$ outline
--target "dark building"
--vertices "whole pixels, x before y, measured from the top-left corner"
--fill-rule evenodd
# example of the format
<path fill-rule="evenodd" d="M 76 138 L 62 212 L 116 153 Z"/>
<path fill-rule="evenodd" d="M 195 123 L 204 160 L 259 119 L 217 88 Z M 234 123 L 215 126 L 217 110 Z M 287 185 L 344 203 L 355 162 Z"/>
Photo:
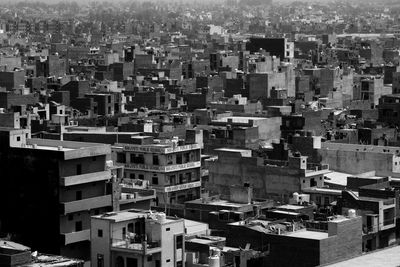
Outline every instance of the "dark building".
<path fill-rule="evenodd" d="M 291 57 L 290 51 L 290 47 L 287 47 L 287 42 L 285 38 L 250 38 L 250 40 L 246 45 L 246 50 L 247 50 L 253 53 L 258 52 L 260 52 L 260 50 L 264 50 L 267 52 L 269 52 L 271 56 L 274 56 L 278 57 L 282 60 L 283 60 L 287 57 Z"/>
<path fill-rule="evenodd" d="M 5 87 L 7 91 L 11 91 L 15 88 L 17 88 L 22 85 L 25 85 L 25 72 L 23 71 L 8 71 L 4 72 L 0 72 L 0 87 Z"/>
<path fill-rule="evenodd" d="M 12 233 L 21 242 L 41 252 L 78 258 L 86 261 L 90 260 L 90 216 L 117 209 L 119 196 L 113 199 L 113 189 L 112 177 L 119 178 L 122 172 L 116 176 L 112 176 L 114 172 L 119 170 L 107 166 L 111 151 L 110 146 L 101 144 L 69 142 L 41 139 L 29 139 L 29 131 L 9 128 L 1 128 L 0 135 L 0 168 L 2 172 L 2 177 L 14 177 L 10 179 L 4 179 L 0 188 L 1 230 L 6 233 Z"/>

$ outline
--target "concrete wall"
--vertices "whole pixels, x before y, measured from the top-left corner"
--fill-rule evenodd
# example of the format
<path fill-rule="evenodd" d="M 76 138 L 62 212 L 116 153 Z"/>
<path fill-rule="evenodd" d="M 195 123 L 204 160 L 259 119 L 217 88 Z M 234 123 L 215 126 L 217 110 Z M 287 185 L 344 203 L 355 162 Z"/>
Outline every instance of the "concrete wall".
<path fill-rule="evenodd" d="M 253 186 L 254 190 L 254 196 L 257 198 L 267 198 L 286 199 L 294 192 L 300 192 L 301 188 L 300 178 L 302 172 L 298 169 L 294 169 L 282 166 L 265 166 L 259 165 L 257 158 L 242 158 L 239 153 L 220 152 L 218 161 L 209 162 L 209 180 L 206 184 L 206 189 L 207 189 L 214 193 L 225 195 L 230 195 L 229 187 L 232 185 L 242 185 L 247 182 Z"/>
<path fill-rule="evenodd" d="M 375 170 L 377 176 L 390 176 L 399 177 L 400 173 L 398 169 L 400 165 L 398 157 L 393 154 L 400 148 L 382 147 L 375 146 L 375 147 L 363 145 L 323 143 L 320 152 L 322 158 L 322 162 L 329 164 L 329 168 L 332 170 L 353 174 L 357 174 Z M 372 148 L 376 151 L 374 152 L 370 152 Z"/>

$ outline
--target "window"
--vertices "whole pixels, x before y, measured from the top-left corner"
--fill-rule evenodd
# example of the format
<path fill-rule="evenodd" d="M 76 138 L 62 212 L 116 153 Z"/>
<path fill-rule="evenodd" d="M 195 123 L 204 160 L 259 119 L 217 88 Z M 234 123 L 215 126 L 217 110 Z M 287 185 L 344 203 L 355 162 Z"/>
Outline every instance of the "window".
<path fill-rule="evenodd" d="M 179 261 L 176 263 L 176 267 L 183 267 L 183 265 L 182 261 Z"/>
<path fill-rule="evenodd" d="M 166 231 L 170 231 L 170 228 L 166 228 Z"/>
<path fill-rule="evenodd" d="M 76 200 L 81 200 L 82 198 L 82 191 L 76 191 Z"/>
<path fill-rule="evenodd" d="M 176 176 L 175 175 L 171 175 L 170 178 L 170 183 L 171 185 L 175 185 L 176 183 Z"/>
<path fill-rule="evenodd" d="M 177 154 L 176 157 L 176 164 L 182 164 L 182 154 Z"/>
<path fill-rule="evenodd" d="M 102 229 L 98 229 L 98 237 L 103 237 L 103 230 Z"/>
<path fill-rule="evenodd" d="M 117 153 L 117 162 L 122 163 L 126 163 L 126 157 L 125 153 L 119 153 L 121 152 Z"/>
<path fill-rule="evenodd" d="M 18 142 L 21 141 L 21 137 L 19 136 L 17 136 L 17 140 Z"/>
<path fill-rule="evenodd" d="M 130 179 L 135 179 L 135 174 L 134 173 L 130 173 L 129 175 Z"/>
<path fill-rule="evenodd" d="M 82 174 L 82 165 L 81 164 L 77 164 L 76 167 L 76 174 L 78 175 Z"/>
<path fill-rule="evenodd" d="M 148 256 L 147 259 L 148 262 L 151 262 L 152 260 L 152 256 Z"/>
<path fill-rule="evenodd" d="M 130 158 L 131 163 L 142 164 L 144 164 L 144 155 L 142 154 L 132 154 L 131 153 Z"/>
<path fill-rule="evenodd" d="M 158 177 L 152 177 L 152 184 L 154 185 L 158 185 Z"/>
<path fill-rule="evenodd" d="M 178 249 L 182 249 L 183 247 L 183 237 L 184 236 L 180 235 L 176 237 L 176 248 Z"/>
<path fill-rule="evenodd" d="M 104 267 L 104 258 L 103 254 L 97 254 L 97 267 Z"/>
<path fill-rule="evenodd" d="M 144 175 L 143 174 L 139 174 L 138 179 L 143 180 L 144 180 Z"/>
<path fill-rule="evenodd" d="M 69 214 L 71 215 L 68 215 L 68 220 L 71 221 L 73 220 L 73 214 Z"/>
<path fill-rule="evenodd" d="M 76 221 L 75 224 L 75 232 L 83 231 L 82 230 L 82 221 Z"/>
<path fill-rule="evenodd" d="M 158 155 L 153 155 L 153 165 L 159 165 L 159 159 Z"/>
<path fill-rule="evenodd" d="M 170 261 L 170 259 L 167 259 L 166 262 L 169 263 Z"/>
<path fill-rule="evenodd" d="M 122 230 L 122 239 L 124 239 L 125 241 L 126 235 L 126 227 L 123 227 Z"/>

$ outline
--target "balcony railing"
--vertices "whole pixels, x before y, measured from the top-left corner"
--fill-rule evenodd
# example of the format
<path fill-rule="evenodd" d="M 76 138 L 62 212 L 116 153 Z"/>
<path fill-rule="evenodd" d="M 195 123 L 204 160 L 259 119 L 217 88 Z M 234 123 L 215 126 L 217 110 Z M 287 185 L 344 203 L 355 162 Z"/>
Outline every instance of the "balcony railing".
<path fill-rule="evenodd" d="M 128 239 L 113 239 L 111 240 L 112 248 L 118 250 L 128 251 L 133 253 L 137 253 L 143 255 L 151 254 L 159 252 L 161 252 L 161 241 L 150 242 L 146 241 L 140 242 L 135 242 L 131 239 L 127 238 Z"/>
<path fill-rule="evenodd" d="M 111 195 L 105 195 L 103 196 L 88 198 L 84 199 L 75 201 L 61 203 L 61 204 L 63 208 L 63 215 L 75 212 L 94 209 L 104 207 L 112 206 L 112 200 Z"/>
<path fill-rule="evenodd" d="M 89 241 L 90 239 L 90 229 L 85 229 L 85 230 L 74 232 L 67 233 L 63 233 L 61 234 L 64 240 L 64 245 L 66 245 L 83 241 Z"/>
<path fill-rule="evenodd" d="M 125 164 L 125 168 L 127 169 L 136 170 L 150 171 L 155 172 L 170 172 L 192 168 L 196 168 L 201 166 L 201 162 L 200 161 L 196 161 L 194 162 L 190 162 L 182 164 L 171 165 L 159 166 L 155 165 L 139 164 L 133 164 L 129 163 Z"/>
<path fill-rule="evenodd" d="M 87 183 L 100 181 L 107 180 L 111 178 L 111 174 L 110 170 L 106 170 L 108 171 L 95 172 L 86 174 L 70 176 L 64 177 L 60 179 L 60 185 L 63 186 L 70 186 Z"/>
<path fill-rule="evenodd" d="M 120 197 L 121 202 L 133 202 L 145 200 L 152 199 L 156 198 L 156 191 L 153 189 L 149 189 L 147 190 L 143 190 L 135 192 L 124 192 L 124 190 L 121 194 L 121 199 Z"/>
<path fill-rule="evenodd" d="M 120 144 L 116 144 L 116 146 L 122 146 L 124 151 L 139 152 L 159 153 L 162 154 L 174 153 L 178 152 L 196 150 L 194 149 L 199 149 L 202 147 L 198 144 L 195 144 L 185 145 L 173 147 L 174 146 L 168 147 L 147 146 L 139 145 L 132 145 Z"/>
<path fill-rule="evenodd" d="M 395 204 L 395 200 L 393 197 L 392 199 L 388 199 L 383 201 L 383 204 L 386 205 L 394 205 Z"/>

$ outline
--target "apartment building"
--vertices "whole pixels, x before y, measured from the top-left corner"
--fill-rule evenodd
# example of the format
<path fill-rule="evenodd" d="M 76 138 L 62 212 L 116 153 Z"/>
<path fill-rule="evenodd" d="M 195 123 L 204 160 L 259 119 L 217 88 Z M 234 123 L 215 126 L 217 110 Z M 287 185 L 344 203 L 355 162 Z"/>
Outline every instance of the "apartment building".
<path fill-rule="evenodd" d="M 119 195 L 118 180 L 122 175 L 122 168 L 113 167 L 111 161 L 111 149 L 109 145 L 90 143 L 85 143 L 40 139 L 29 139 L 30 135 L 29 130 L 6 128 L 0 128 L 0 165 L 1 173 L 2 181 L 0 188 L 0 213 L 1 231 L 17 237 L 22 242 L 37 250 L 47 253 L 61 255 L 89 261 L 90 255 L 90 216 L 114 210 L 119 208 Z"/>
<path fill-rule="evenodd" d="M 216 150 L 219 159 L 212 159 L 205 161 L 209 168 L 209 179 L 206 185 L 206 189 L 215 194 L 228 195 L 230 185 L 239 185 L 247 183 L 253 186 L 254 197 L 272 199 L 280 201 L 288 201 L 291 195 L 295 192 L 302 192 L 303 189 L 314 187 L 323 187 L 324 183 L 324 175 L 329 172 L 329 165 L 307 163 L 307 157 L 296 153 L 281 158 L 273 159 L 264 159 L 263 157 L 253 156 L 251 150 L 222 148 Z M 274 152 L 278 153 L 276 149 Z"/>
<path fill-rule="evenodd" d="M 201 145 L 196 143 L 187 144 L 176 139 L 169 141 L 154 140 L 152 136 L 132 136 L 130 144 L 116 144 L 113 148 L 113 153 L 114 161 L 125 167 L 125 178 L 144 180 L 149 181 L 152 188 L 156 190 L 157 194 L 156 200 L 153 206 L 165 208 L 171 208 L 180 206 L 183 212 L 183 203 L 187 201 L 199 198 L 200 194 L 201 180 L 200 168 L 201 166 L 201 160 L 200 155 Z"/>
<path fill-rule="evenodd" d="M 106 213 L 102 215 L 93 216 L 91 220 L 91 258 L 92 266 L 111 266 L 122 267 L 126 266 L 135 267 L 180 267 L 184 266 L 185 260 L 185 240 L 184 242 L 185 230 L 184 219 L 167 217 L 164 213 L 154 213 L 150 211 L 132 210 L 112 213 Z"/>

